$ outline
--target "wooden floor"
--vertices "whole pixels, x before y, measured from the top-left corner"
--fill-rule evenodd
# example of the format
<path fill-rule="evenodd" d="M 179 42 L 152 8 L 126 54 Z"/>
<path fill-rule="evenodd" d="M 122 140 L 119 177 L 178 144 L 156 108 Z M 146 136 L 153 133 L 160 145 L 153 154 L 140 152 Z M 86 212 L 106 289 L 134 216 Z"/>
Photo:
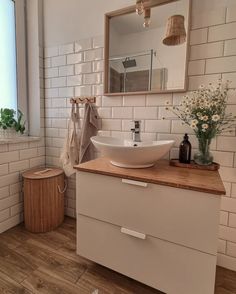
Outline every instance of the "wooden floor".
<path fill-rule="evenodd" d="M 160 294 L 161 292 L 148 287 L 117 273 L 89 261 L 80 257 L 75 254 L 76 237 L 75 230 L 75 220 L 67 218 L 61 227 L 54 231 L 44 234 L 32 234 L 26 231 L 22 224 L 0 235 L 0 292 L 5 294 L 10 293 L 15 294 L 32 293 L 55 294 Z M 216 294 L 236 294 L 236 273 L 222 268 L 218 268 L 216 282 Z"/>

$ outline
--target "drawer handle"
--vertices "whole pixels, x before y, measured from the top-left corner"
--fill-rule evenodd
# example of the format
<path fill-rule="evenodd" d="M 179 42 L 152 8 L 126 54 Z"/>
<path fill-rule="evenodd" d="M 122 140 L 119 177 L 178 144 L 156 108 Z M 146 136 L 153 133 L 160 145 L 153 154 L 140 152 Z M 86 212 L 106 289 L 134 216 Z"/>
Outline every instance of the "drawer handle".
<path fill-rule="evenodd" d="M 142 187 L 146 187 L 149 185 L 147 183 L 138 181 L 130 180 L 126 179 L 122 179 L 122 183 L 133 185 Z"/>
<path fill-rule="evenodd" d="M 123 233 L 127 235 L 128 235 L 144 240 L 146 239 L 146 235 L 142 233 L 135 231 L 122 227 L 121 229 L 121 233 Z"/>

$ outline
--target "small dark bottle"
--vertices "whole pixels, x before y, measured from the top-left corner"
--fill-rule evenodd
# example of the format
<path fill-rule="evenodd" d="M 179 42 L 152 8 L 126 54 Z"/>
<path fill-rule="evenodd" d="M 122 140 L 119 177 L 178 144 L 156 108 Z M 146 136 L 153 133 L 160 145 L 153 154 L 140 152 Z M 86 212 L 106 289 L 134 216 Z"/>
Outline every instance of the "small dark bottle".
<path fill-rule="evenodd" d="M 189 139 L 188 134 L 185 134 L 184 139 L 181 143 L 179 149 L 179 162 L 182 163 L 190 163 L 191 161 L 191 148 L 192 150 L 191 144 L 188 139 Z"/>

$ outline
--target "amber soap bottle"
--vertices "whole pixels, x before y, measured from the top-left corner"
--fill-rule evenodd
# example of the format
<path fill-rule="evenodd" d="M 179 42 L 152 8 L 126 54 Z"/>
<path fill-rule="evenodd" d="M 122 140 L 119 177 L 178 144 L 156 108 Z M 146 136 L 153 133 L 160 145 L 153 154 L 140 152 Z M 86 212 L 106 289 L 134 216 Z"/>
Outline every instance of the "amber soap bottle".
<path fill-rule="evenodd" d="M 191 161 L 191 149 L 192 149 L 190 141 L 189 143 L 189 138 L 188 134 L 186 134 L 184 135 L 184 139 L 181 143 L 179 149 L 179 162 L 182 163 L 190 163 Z"/>

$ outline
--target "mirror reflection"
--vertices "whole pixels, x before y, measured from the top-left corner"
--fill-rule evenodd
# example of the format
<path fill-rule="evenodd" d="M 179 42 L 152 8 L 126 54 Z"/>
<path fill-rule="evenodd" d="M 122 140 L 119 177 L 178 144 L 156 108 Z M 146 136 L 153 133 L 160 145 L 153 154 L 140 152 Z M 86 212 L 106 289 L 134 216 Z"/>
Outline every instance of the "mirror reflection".
<path fill-rule="evenodd" d="M 152 7 L 149 12 L 147 19 L 145 12 L 140 16 L 135 13 L 135 8 L 132 13 L 125 13 L 121 15 L 111 17 L 109 21 L 109 46 L 107 84 L 109 93 L 151 92 L 161 92 L 179 90 L 184 90 L 186 77 L 186 59 L 188 42 L 187 41 L 186 32 L 188 32 L 189 4 L 189 0 L 183 0 L 159 6 Z M 174 40 L 172 35 L 177 31 L 182 29 L 185 33 L 184 37 L 178 35 Z"/>

